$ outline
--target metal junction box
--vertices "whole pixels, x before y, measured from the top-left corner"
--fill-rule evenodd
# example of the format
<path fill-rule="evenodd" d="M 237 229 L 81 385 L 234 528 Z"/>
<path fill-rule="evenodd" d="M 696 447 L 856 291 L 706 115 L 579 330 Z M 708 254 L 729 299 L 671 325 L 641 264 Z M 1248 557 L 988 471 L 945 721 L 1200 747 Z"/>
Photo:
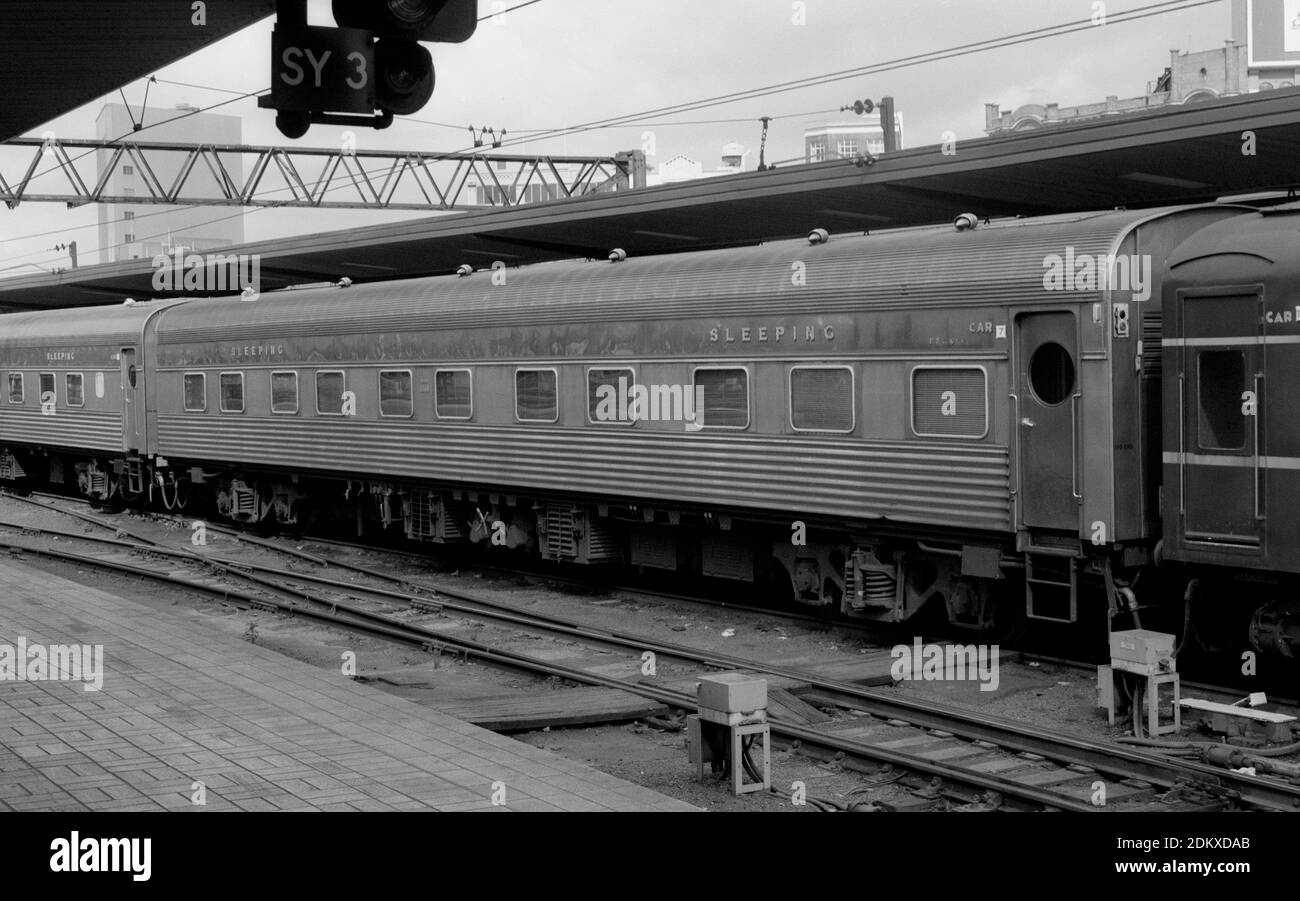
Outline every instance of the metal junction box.
<path fill-rule="evenodd" d="M 706 710 L 724 714 L 748 714 L 767 708 L 767 683 L 765 679 L 736 673 L 701 676 L 697 697 L 697 701 L 701 711 Z"/>
<path fill-rule="evenodd" d="M 1174 635 L 1141 629 L 1114 632 L 1110 636 L 1110 653 L 1113 668 L 1148 676 L 1171 672 L 1176 669 L 1174 657 Z"/>

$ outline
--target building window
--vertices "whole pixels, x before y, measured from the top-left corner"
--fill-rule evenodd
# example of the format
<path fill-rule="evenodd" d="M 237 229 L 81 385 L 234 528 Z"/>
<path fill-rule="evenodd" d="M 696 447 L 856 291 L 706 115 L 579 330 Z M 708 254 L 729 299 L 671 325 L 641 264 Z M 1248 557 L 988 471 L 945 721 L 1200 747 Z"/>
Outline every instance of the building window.
<path fill-rule="evenodd" d="M 124 237 L 124 243 L 131 244 L 129 243 L 134 243 L 135 239 L 134 233 L 125 233 L 123 237 Z"/>
<path fill-rule="evenodd" d="M 518 369 L 515 376 L 516 384 L 516 411 L 517 419 L 522 422 L 540 422 L 555 423 L 558 418 L 557 372 L 553 369 Z"/>
<path fill-rule="evenodd" d="M 205 374 L 201 373 L 185 373 L 184 378 L 184 408 L 186 412 L 204 412 L 206 408 Z"/>
<path fill-rule="evenodd" d="M 635 384 L 635 375 L 631 368 L 592 369 L 588 369 L 588 420 L 593 423 L 621 422 L 626 423 L 635 421 L 631 415 L 632 389 Z M 643 418 L 649 418 L 648 411 L 640 411 Z"/>
<path fill-rule="evenodd" d="M 826 150 L 826 145 L 821 142 L 815 142 L 810 145 L 809 152 L 809 157 L 811 162 L 820 162 L 825 160 Z"/>
<path fill-rule="evenodd" d="M 57 398 L 55 384 L 55 377 L 53 373 L 39 373 L 39 401 L 42 406 L 55 403 Z"/>
<path fill-rule="evenodd" d="M 472 415 L 472 382 L 470 369 L 460 369 L 458 370 L 438 370 L 435 375 L 435 412 L 439 419 L 450 419 L 469 420 Z"/>
<path fill-rule="evenodd" d="M 122 174 L 127 176 L 134 175 L 134 169 L 133 165 L 123 165 L 122 170 Z"/>
<path fill-rule="evenodd" d="M 379 375 L 380 399 L 380 415 L 386 417 L 401 417 L 408 418 L 413 416 L 412 374 L 410 370 L 400 370 L 398 371 L 381 371 Z"/>
<path fill-rule="evenodd" d="M 123 196 L 134 196 L 134 188 L 128 187 L 123 187 L 122 192 Z"/>
<path fill-rule="evenodd" d="M 281 414 L 288 415 L 297 414 L 299 410 L 298 381 L 298 373 L 294 371 L 272 371 L 271 376 L 271 410 L 273 414 Z"/>
<path fill-rule="evenodd" d="M 840 140 L 837 145 L 838 155 L 843 158 L 851 157 L 857 155 L 858 147 L 856 141 L 844 140 Z"/>
<path fill-rule="evenodd" d="M 82 373 L 66 373 L 65 378 L 65 399 L 68 407 L 84 407 L 84 381 Z"/>
<path fill-rule="evenodd" d="M 699 368 L 694 371 L 693 385 L 695 389 L 703 388 L 703 409 L 696 412 L 697 422 L 704 428 L 748 429 L 750 417 L 748 391 L 748 371 L 742 368 Z"/>
<path fill-rule="evenodd" d="M 220 410 L 224 413 L 244 413 L 244 376 L 242 372 L 228 372 L 220 374 Z"/>
<path fill-rule="evenodd" d="M 123 214 L 123 221 L 133 221 L 135 217 L 135 213 L 132 211 L 125 211 Z"/>
<path fill-rule="evenodd" d="M 1244 354 L 1234 350 L 1203 351 L 1198 354 L 1197 373 L 1199 419 L 1198 442 L 1202 450 L 1241 451 L 1246 448 L 1246 419 L 1242 412 L 1242 394 L 1248 390 Z"/>
<path fill-rule="evenodd" d="M 790 405 L 791 425 L 796 431 L 851 432 L 855 425 L 854 381 L 852 369 L 846 367 L 794 367 L 790 374 Z"/>
<path fill-rule="evenodd" d="M 912 426 L 914 434 L 919 437 L 950 437 L 982 440 L 988 433 L 987 374 L 980 367 L 919 367 L 913 370 L 912 387 Z"/>
<path fill-rule="evenodd" d="M 8 375 L 8 399 L 10 404 L 22 404 L 24 401 L 24 393 L 23 374 L 19 372 L 10 372 Z"/>
<path fill-rule="evenodd" d="M 316 397 L 317 413 L 324 415 L 343 415 L 343 396 L 346 389 L 346 380 L 344 371 L 318 371 L 315 376 L 316 384 Z"/>

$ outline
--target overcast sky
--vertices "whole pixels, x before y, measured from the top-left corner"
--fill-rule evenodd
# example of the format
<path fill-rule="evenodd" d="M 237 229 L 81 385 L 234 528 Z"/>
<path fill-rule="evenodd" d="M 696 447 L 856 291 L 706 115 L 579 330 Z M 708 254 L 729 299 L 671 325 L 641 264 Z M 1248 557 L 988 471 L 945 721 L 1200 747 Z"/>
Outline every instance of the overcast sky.
<path fill-rule="evenodd" d="M 431 45 L 437 69 L 437 90 L 424 110 L 384 131 L 357 130 L 359 147 L 441 151 L 466 150 L 469 124 L 508 129 L 513 137 L 532 129 L 555 129 L 866 65 L 1090 17 L 1092 0 L 804 0 L 806 24 L 797 24 L 793 0 L 545 0 L 480 24 L 476 35 L 462 45 Z M 758 152 L 761 115 L 774 116 L 767 151 L 769 161 L 802 156 L 802 129 L 842 117 L 825 113 L 859 98 L 892 94 L 903 117 L 908 147 L 938 143 L 946 130 L 968 139 L 983 136 L 985 102 L 1008 108 L 1031 102 L 1068 105 L 1141 95 L 1168 64 L 1169 51 L 1218 48 L 1231 34 L 1228 1 L 948 60 L 666 117 L 649 117 L 628 127 L 595 130 L 512 148 L 512 152 L 603 154 L 641 147 L 646 130 L 655 133 L 653 164 L 683 153 L 716 169 L 723 143 L 737 141 Z M 17 264 L 59 265 L 64 258 L 53 244 L 77 239 L 83 264 L 98 262 L 95 208 L 68 211 L 57 204 L 25 204 L 15 212 L 0 207 L 0 271 L 0 276 L 25 272 Z M 270 86 L 270 19 L 157 72 L 158 78 L 238 92 L 263 91 Z M 390 221 L 407 215 L 342 211 L 250 211 L 244 221 L 248 241 Z M 246 144 L 289 144 L 274 127 L 273 116 L 250 98 L 218 110 L 242 116 Z M 219 91 L 154 84 L 148 104 L 167 110 L 184 101 L 203 108 L 232 96 Z M 93 137 L 101 99 L 43 125 L 64 137 Z M 313 126 L 298 145 L 338 147 L 342 128 Z M 332 24 L 328 0 L 311 0 L 311 23 Z M 1152 0 L 1114 0 L 1105 9 L 1110 17 Z M 144 80 L 124 87 L 128 101 L 137 108 L 144 95 Z M 12 181 L 13 151 L 0 152 L 0 170 Z M 480 15 L 518 3 L 480 0 Z"/>

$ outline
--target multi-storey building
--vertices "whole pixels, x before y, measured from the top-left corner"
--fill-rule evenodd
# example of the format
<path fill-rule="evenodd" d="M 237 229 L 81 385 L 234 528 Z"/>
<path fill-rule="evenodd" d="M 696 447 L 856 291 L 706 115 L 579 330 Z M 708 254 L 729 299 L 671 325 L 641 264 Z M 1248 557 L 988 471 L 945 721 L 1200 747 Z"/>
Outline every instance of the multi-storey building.
<path fill-rule="evenodd" d="M 187 252 L 208 252 L 244 242 L 243 216 L 240 207 L 203 207 L 118 203 L 99 205 L 99 258 L 102 263 L 126 259 L 147 259 L 182 248 Z M 136 120 L 150 126 L 138 136 L 140 141 L 195 144 L 234 145 L 242 144 L 242 123 L 239 117 L 196 112 L 195 108 L 183 104 L 174 109 L 131 109 L 116 103 L 104 105 L 96 121 L 97 138 L 132 140 Z M 148 196 L 146 177 L 155 177 L 164 188 L 170 188 L 184 159 L 182 154 L 168 153 L 147 155 L 152 174 L 137 171 L 138 164 L 124 154 L 107 178 L 105 194 L 120 196 Z M 188 178 L 189 191 L 211 194 L 217 192 L 216 180 L 202 167 L 195 167 Z M 243 178 L 242 156 L 232 153 L 220 155 L 223 163 L 237 181 Z M 99 150 L 97 171 L 101 179 L 112 155 L 110 151 Z"/>

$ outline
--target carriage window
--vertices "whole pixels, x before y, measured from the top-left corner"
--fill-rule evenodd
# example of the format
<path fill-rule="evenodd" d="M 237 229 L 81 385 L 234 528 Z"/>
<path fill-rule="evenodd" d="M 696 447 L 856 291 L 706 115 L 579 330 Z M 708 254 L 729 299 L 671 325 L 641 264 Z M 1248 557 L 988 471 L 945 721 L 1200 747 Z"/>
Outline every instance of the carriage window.
<path fill-rule="evenodd" d="M 296 414 L 299 410 L 298 381 L 298 373 L 294 371 L 272 371 L 271 376 L 271 409 L 273 414 Z"/>
<path fill-rule="evenodd" d="M 852 432 L 855 423 L 853 372 L 846 367 L 798 367 L 791 370 L 790 381 L 791 424 L 795 430 L 804 431 Z"/>
<path fill-rule="evenodd" d="M 632 389 L 635 384 L 635 375 L 631 368 L 593 369 L 588 370 L 588 416 L 591 423 L 624 422 L 633 422 L 630 410 Z M 664 403 L 672 403 L 670 398 Z M 620 419 L 620 409 L 624 417 Z"/>
<path fill-rule="evenodd" d="M 71 407 L 84 407 L 84 379 L 82 373 L 67 373 L 65 377 L 65 393 L 67 405 Z"/>
<path fill-rule="evenodd" d="M 412 373 L 408 369 L 399 371 L 380 371 L 380 416 L 393 417 L 413 417 Z"/>
<path fill-rule="evenodd" d="M 1246 419 L 1242 411 L 1242 395 L 1247 390 L 1246 379 L 1245 357 L 1242 352 L 1229 350 L 1201 351 L 1197 359 L 1198 372 L 1197 376 L 1199 417 L 1198 443 L 1204 450 L 1244 450 L 1246 445 Z"/>
<path fill-rule="evenodd" d="M 39 402 L 43 405 L 55 403 L 57 398 L 55 387 L 55 377 L 53 373 L 39 373 Z"/>
<path fill-rule="evenodd" d="M 343 397 L 346 382 L 344 371 L 318 371 L 316 375 L 317 414 L 332 415 L 343 415 Z"/>
<path fill-rule="evenodd" d="M 1055 406 L 1065 402 L 1073 391 L 1075 383 L 1075 366 L 1069 351 L 1061 345 L 1054 342 L 1048 342 L 1038 347 L 1031 357 L 1029 371 L 1031 388 L 1036 396 L 1044 405 Z"/>
<path fill-rule="evenodd" d="M 185 373 L 184 378 L 184 408 L 186 412 L 204 412 L 206 408 L 205 374 L 201 373 Z"/>
<path fill-rule="evenodd" d="M 987 378 L 983 369 L 973 367 L 965 368 L 918 368 L 913 370 L 912 399 L 912 430 L 917 437 L 948 437 L 982 439 L 988 432 Z"/>
<path fill-rule="evenodd" d="M 435 375 L 435 406 L 437 416 L 442 419 L 470 419 L 472 415 L 472 386 L 470 370 L 438 370 Z"/>
<path fill-rule="evenodd" d="M 227 413 L 244 412 L 244 378 L 243 373 L 221 373 L 219 381 L 220 387 L 220 410 Z"/>
<path fill-rule="evenodd" d="M 12 372 L 8 374 L 8 399 L 10 404 L 22 404 L 24 401 L 24 395 L 23 374 L 19 372 Z"/>
<path fill-rule="evenodd" d="M 517 419 L 522 422 L 556 422 L 558 418 L 557 375 L 556 370 L 518 369 L 515 374 Z"/>
<path fill-rule="evenodd" d="M 703 388 L 703 409 L 696 414 L 702 427 L 745 429 L 749 424 L 748 371 L 742 368 L 697 369 L 694 374 L 693 384 L 695 389 Z"/>

